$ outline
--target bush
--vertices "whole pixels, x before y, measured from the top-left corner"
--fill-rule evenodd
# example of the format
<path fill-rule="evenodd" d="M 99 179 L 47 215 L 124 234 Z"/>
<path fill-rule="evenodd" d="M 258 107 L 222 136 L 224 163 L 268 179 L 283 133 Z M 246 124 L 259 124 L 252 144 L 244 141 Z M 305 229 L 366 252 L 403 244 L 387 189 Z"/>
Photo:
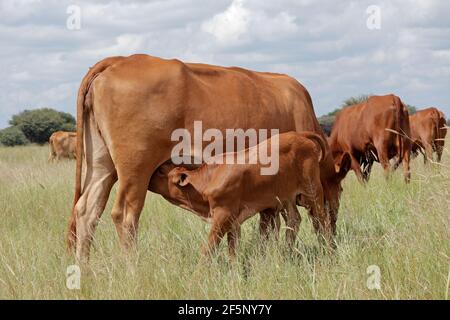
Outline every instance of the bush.
<path fill-rule="evenodd" d="M 409 115 L 415 114 L 417 112 L 417 108 L 414 106 L 407 104 L 405 104 L 408 110 Z"/>
<path fill-rule="evenodd" d="M 365 102 L 369 99 L 371 95 L 364 94 L 357 96 L 348 98 L 344 100 L 341 106 L 343 108 L 357 104 L 364 102 Z"/>
<path fill-rule="evenodd" d="M 335 116 L 332 116 L 326 115 L 318 118 L 319 123 L 322 129 L 328 137 L 329 136 L 330 136 L 333 124 L 334 124 Z"/>
<path fill-rule="evenodd" d="M 28 140 L 26 137 L 23 133 L 18 127 L 13 126 L 2 130 L 0 130 L 0 143 L 6 146 L 11 146 L 24 145 L 30 142 Z"/>
<path fill-rule="evenodd" d="M 53 132 L 61 130 L 64 131 L 75 131 L 75 120 L 73 116 L 67 113 L 61 112 L 47 108 L 31 110 L 26 110 L 14 116 L 10 122 L 10 124 L 19 128 L 30 142 L 41 144 L 46 143 Z"/>

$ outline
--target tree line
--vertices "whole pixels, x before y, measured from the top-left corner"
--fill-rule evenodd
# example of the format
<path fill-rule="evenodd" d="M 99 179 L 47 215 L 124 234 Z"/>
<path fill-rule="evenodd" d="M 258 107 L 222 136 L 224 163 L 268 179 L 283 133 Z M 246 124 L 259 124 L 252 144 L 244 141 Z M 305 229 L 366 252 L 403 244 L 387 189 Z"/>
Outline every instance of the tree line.
<path fill-rule="evenodd" d="M 7 146 L 25 145 L 30 143 L 43 144 L 48 142 L 50 135 L 57 131 L 75 131 L 76 127 L 76 123 L 75 119 L 71 114 L 59 111 L 49 108 L 40 108 L 42 109 L 26 110 L 14 115 L 9 122 L 10 126 L 4 129 L 0 130 L 0 144 Z"/>
<path fill-rule="evenodd" d="M 42 108 L 33 110 L 26 110 L 14 115 L 9 122 L 10 127 L 0 130 L 0 144 L 7 146 L 25 145 L 30 143 L 43 144 L 47 142 L 52 133 L 59 131 L 75 131 L 76 127 L 76 123 L 75 119 L 71 114 L 59 111 L 49 108 Z M 333 124 L 337 113 L 344 108 L 367 101 L 370 95 L 364 94 L 355 97 L 351 97 L 343 101 L 340 107 L 318 118 L 319 123 L 326 134 L 330 135 Z M 414 114 L 417 110 L 415 106 L 407 105 L 410 114 Z M 446 124 L 450 125 L 450 119 L 448 119 Z"/>

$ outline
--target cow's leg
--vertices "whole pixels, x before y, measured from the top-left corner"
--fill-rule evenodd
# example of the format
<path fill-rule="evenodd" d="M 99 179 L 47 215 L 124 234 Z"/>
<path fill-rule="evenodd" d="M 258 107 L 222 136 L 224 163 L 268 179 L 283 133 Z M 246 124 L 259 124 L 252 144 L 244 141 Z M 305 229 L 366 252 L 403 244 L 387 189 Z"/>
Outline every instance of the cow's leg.
<path fill-rule="evenodd" d="M 443 143 L 442 141 L 438 141 L 436 144 L 437 161 L 439 164 L 441 161 L 443 150 Z"/>
<path fill-rule="evenodd" d="M 441 139 L 443 138 L 439 138 L 435 140 L 434 139 L 434 144 L 436 155 L 436 160 L 439 164 L 441 161 L 441 159 L 443 151 L 443 145 L 444 141 L 439 139 Z"/>
<path fill-rule="evenodd" d="M 359 161 L 352 155 L 351 156 L 351 167 L 352 169 L 355 173 L 357 177 L 359 182 L 364 183 L 364 178 Z"/>
<path fill-rule="evenodd" d="M 238 223 L 234 223 L 231 228 L 231 230 L 227 233 L 228 247 L 230 258 L 235 261 L 236 255 L 236 247 L 237 247 L 240 236 L 241 230 L 240 226 Z"/>
<path fill-rule="evenodd" d="M 425 155 L 424 156 L 424 164 L 425 164 L 429 161 L 433 161 L 433 148 L 431 144 L 432 143 L 424 142 Z"/>
<path fill-rule="evenodd" d="M 365 168 L 364 169 L 363 176 L 363 180 L 364 182 L 368 182 L 369 181 L 372 168 L 374 161 L 373 159 L 369 159 L 367 164 Z"/>
<path fill-rule="evenodd" d="M 116 167 L 118 180 L 118 190 L 111 214 L 112 219 L 115 225 L 122 249 L 127 252 L 136 247 L 139 222 L 140 215 L 144 205 L 148 187 L 152 175 L 159 165 L 169 158 L 170 154 L 170 150 L 162 147 L 162 143 L 156 139 L 149 139 L 142 135 L 135 133 L 133 141 L 115 146 L 111 152 L 112 157 Z M 116 141 L 121 139 L 118 137 L 113 137 Z"/>
<path fill-rule="evenodd" d="M 280 219 L 279 215 L 278 210 L 274 209 L 266 209 L 260 213 L 260 220 L 259 227 L 260 235 L 265 239 L 267 239 L 271 233 L 275 235 L 276 238 L 278 238 L 280 226 Z"/>
<path fill-rule="evenodd" d="M 222 207 L 216 207 L 212 209 L 212 224 L 210 232 L 208 236 L 207 243 L 203 246 L 202 251 L 202 256 L 207 256 L 214 252 L 221 240 L 228 231 L 232 228 L 233 224 L 233 218 L 232 213 L 229 209 Z"/>
<path fill-rule="evenodd" d="M 410 157 L 411 155 L 409 146 L 405 146 L 405 143 L 404 146 L 402 158 L 402 165 L 404 178 L 406 183 L 409 183 L 411 177 L 410 166 Z"/>
<path fill-rule="evenodd" d="M 296 206 L 294 200 L 294 202 L 290 202 L 286 203 L 286 207 L 284 213 L 285 220 L 287 229 L 286 230 L 286 240 L 289 246 L 289 247 L 293 247 L 296 238 L 300 227 L 301 221 L 301 217 Z"/>
<path fill-rule="evenodd" d="M 75 214 L 71 219 L 70 224 L 76 224 L 76 238 L 73 238 L 75 235 L 69 235 L 71 241 L 76 243 L 76 254 L 77 260 L 83 263 L 88 261 L 90 247 L 95 229 L 99 219 L 103 212 L 109 196 L 112 187 L 116 180 L 116 171 L 113 162 L 107 149 L 100 135 L 96 130 L 92 122 L 86 124 L 85 132 L 86 136 L 85 143 L 86 151 L 86 176 L 82 195 L 75 205 Z"/>
<path fill-rule="evenodd" d="M 50 149 L 48 161 L 49 163 L 53 162 L 55 158 L 55 154 L 54 154 L 52 145 L 50 143 L 49 148 Z"/>
<path fill-rule="evenodd" d="M 374 143 L 375 147 L 377 151 L 379 161 L 384 171 L 385 179 L 389 178 L 390 170 L 390 165 L 388 153 L 388 148 L 387 144 L 383 139 L 385 138 L 383 137 L 384 138 L 380 139 Z"/>
<path fill-rule="evenodd" d="M 118 167 L 118 181 L 119 185 L 117 194 L 111 215 L 116 227 L 120 243 L 125 252 L 127 252 L 132 248 L 136 248 L 137 233 L 140 215 L 144 205 L 148 186 L 152 172 L 149 169 L 139 165 L 131 165 L 128 162 L 126 170 L 120 170 Z"/>

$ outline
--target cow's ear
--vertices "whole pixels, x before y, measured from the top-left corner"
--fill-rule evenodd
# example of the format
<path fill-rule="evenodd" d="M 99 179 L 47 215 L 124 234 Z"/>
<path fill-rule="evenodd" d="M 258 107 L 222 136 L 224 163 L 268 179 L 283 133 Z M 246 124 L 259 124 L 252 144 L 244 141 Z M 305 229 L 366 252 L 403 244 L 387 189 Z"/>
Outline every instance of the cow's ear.
<path fill-rule="evenodd" d="M 351 157 L 349 153 L 347 152 L 345 152 L 342 156 L 340 163 L 339 168 L 337 172 L 338 177 L 340 180 L 344 179 L 346 175 L 351 168 Z"/>

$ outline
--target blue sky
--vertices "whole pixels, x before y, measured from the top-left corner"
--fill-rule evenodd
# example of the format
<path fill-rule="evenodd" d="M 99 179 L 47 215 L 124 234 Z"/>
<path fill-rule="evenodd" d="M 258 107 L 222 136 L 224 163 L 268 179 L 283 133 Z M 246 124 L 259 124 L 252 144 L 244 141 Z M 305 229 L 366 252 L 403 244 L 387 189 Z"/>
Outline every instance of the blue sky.
<path fill-rule="evenodd" d="M 135 1 L 114 1 L 0 0 L 0 99 L 0 128 L 7 126 L 11 115 L 25 109 L 51 107 L 74 114 L 78 85 L 90 65 L 107 56 L 145 53 L 166 58 L 178 58 L 186 61 L 239 66 L 257 70 L 287 73 L 300 81 L 311 92 L 317 116 L 337 108 L 346 97 L 367 93 L 379 94 L 396 93 L 407 103 L 418 107 L 437 106 L 450 117 L 450 1 L 441 0 L 343 1 L 284 0 L 280 1 L 234 0 L 203 1 L 195 0 Z M 66 8 L 76 4 L 81 10 L 80 30 L 70 30 L 66 24 L 69 15 Z M 380 28 L 372 30 L 367 27 L 367 7 L 375 4 L 380 10 Z"/>

